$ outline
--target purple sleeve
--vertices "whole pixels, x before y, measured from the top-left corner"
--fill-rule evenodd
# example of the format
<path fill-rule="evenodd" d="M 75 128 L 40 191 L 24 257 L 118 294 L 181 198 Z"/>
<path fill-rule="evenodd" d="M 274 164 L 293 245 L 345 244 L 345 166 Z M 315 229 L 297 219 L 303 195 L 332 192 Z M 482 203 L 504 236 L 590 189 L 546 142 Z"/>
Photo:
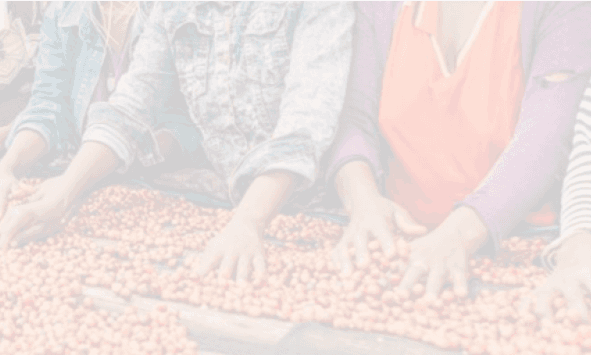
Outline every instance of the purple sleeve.
<path fill-rule="evenodd" d="M 583 91 L 587 83 L 591 66 L 591 28 L 588 23 L 591 16 L 591 4 L 566 3 L 552 4 L 547 3 L 535 13 L 541 19 L 527 22 L 540 24 L 528 34 L 522 32 L 522 41 L 531 41 L 532 57 L 530 70 L 527 76 L 527 83 L 518 124 L 512 141 L 480 187 L 465 199 L 462 204 L 474 208 L 486 224 L 495 247 L 498 248 L 501 240 L 513 229 L 540 200 L 552 185 L 563 178 L 571 145 L 574 121 Z M 547 74 L 570 72 L 573 77 L 563 82 L 551 83 L 543 79 Z"/>
<path fill-rule="evenodd" d="M 338 170 L 345 164 L 354 160 L 365 160 L 371 167 L 378 180 L 383 174 L 383 168 L 380 158 L 380 133 L 378 125 L 378 116 L 383 70 L 390 43 L 397 6 L 392 3 L 376 2 L 357 2 L 356 7 L 356 21 L 354 29 L 352 61 L 344 107 L 341 115 L 339 128 L 333 145 L 328 154 L 326 176 L 330 185 Z"/>

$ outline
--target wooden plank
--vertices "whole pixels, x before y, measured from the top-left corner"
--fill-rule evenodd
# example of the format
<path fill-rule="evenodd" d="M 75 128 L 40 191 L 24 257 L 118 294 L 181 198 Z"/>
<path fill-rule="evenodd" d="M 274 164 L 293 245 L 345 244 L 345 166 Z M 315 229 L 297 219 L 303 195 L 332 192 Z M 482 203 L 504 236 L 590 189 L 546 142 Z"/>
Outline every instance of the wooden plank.
<path fill-rule="evenodd" d="M 179 312 L 179 316 L 182 323 L 191 331 L 200 334 L 214 335 L 222 337 L 228 337 L 237 340 L 254 343 L 269 344 L 277 344 L 291 329 L 294 324 L 274 319 L 262 318 L 253 318 L 245 315 L 231 314 L 215 310 L 206 309 L 205 307 L 196 307 L 180 303 L 156 300 L 144 297 L 133 296 L 131 304 L 139 309 L 152 309 L 162 304 L 166 304 L 169 308 Z"/>
<path fill-rule="evenodd" d="M 121 312 L 128 306 L 137 307 L 138 311 L 149 312 L 163 304 L 179 313 L 180 323 L 187 327 L 191 333 L 203 335 L 210 337 L 229 338 L 240 341 L 270 345 L 278 343 L 293 327 L 292 323 L 266 318 L 253 318 L 245 315 L 231 314 L 176 302 L 170 302 L 133 295 L 129 302 L 109 290 L 98 287 L 83 287 L 83 295 L 92 298 L 97 306 L 110 311 Z"/>
<path fill-rule="evenodd" d="M 83 286 L 82 291 L 83 296 L 89 297 L 93 299 L 95 305 L 99 308 L 107 310 L 113 312 L 122 313 L 130 304 L 124 299 L 116 295 L 110 290 L 103 288 L 99 287 L 95 287 Z"/>
<path fill-rule="evenodd" d="M 299 349 L 311 354 L 331 353 L 347 354 L 351 351 L 358 355 L 379 353 L 388 354 L 447 355 L 456 353 L 443 351 L 425 344 L 407 339 L 378 334 L 338 330 L 321 324 L 310 333 L 310 328 L 302 332 L 302 325 L 270 318 L 253 318 L 245 315 L 226 313 L 222 311 L 208 309 L 205 305 L 195 306 L 184 303 L 167 301 L 155 298 L 133 295 L 127 300 L 118 296 L 110 290 L 102 287 L 90 287 L 85 286 L 82 291 L 85 296 L 93 298 L 96 306 L 110 311 L 121 312 L 128 306 L 134 306 L 141 312 L 150 312 L 162 304 L 179 313 L 179 322 L 187 328 L 191 337 L 205 345 L 204 351 L 222 351 L 224 355 L 240 354 L 245 355 L 265 353 L 272 350 L 272 354 L 285 352 L 285 345 L 297 354 Z M 99 238 L 91 238 L 99 246 L 113 245 L 116 241 Z M 488 288 L 476 280 L 470 283 L 470 289 Z M 160 265 L 159 272 L 171 272 L 173 269 Z M 193 250 L 186 250 L 182 259 L 190 254 L 194 255 L 199 253 Z M 288 351 L 284 354 L 292 354 Z"/>
<path fill-rule="evenodd" d="M 214 327 L 207 323 L 212 320 L 228 318 L 226 314 L 209 310 L 209 317 L 200 317 L 204 312 L 202 311 L 187 318 L 186 310 L 178 312 L 181 317 L 179 322 L 188 328 L 188 337 L 198 342 L 200 349 L 200 354 L 221 355 L 258 355 L 265 354 L 272 350 L 276 344 L 270 344 L 252 343 L 258 338 L 245 335 L 243 330 L 237 335 L 234 326 L 223 327 L 234 322 L 216 322 L 222 326 Z M 129 301 L 115 295 L 112 291 L 99 287 L 84 287 L 83 288 L 83 295 L 92 298 L 96 307 L 112 312 L 121 313 L 129 306 L 135 306 L 140 314 L 152 311 L 158 304 L 166 304 L 177 311 L 179 306 L 186 307 L 186 305 L 173 305 L 169 303 L 157 300 L 149 300 L 149 302 L 137 301 L 138 297 L 134 296 Z M 257 319 L 257 323 L 264 323 L 265 319 Z M 263 341 L 278 341 L 274 339 L 263 339 Z M 250 324 L 244 324 L 248 328 Z"/>
<path fill-rule="evenodd" d="M 266 318 L 254 318 L 247 316 L 227 313 L 175 302 L 170 302 L 133 295 L 129 301 L 115 295 L 112 291 L 98 287 L 83 287 L 83 295 L 93 298 L 96 306 L 110 311 L 121 312 L 128 306 L 134 306 L 141 312 L 150 312 L 160 305 L 164 305 L 179 313 L 180 323 L 186 326 L 192 339 L 203 339 L 207 348 L 200 353 L 205 355 L 264 354 L 292 354 L 355 355 L 385 354 L 400 355 L 459 355 L 459 352 L 445 351 L 426 344 L 408 339 L 379 334 L 334 329 L 328 326 L 313 323 L 297 324 Z"/>

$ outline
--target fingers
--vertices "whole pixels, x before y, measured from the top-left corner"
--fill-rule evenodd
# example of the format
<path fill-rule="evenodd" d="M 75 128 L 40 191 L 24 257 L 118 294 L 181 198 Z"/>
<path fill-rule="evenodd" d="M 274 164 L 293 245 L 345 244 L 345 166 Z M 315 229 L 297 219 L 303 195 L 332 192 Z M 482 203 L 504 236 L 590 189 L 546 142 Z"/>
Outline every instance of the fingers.
<path fill-rule="evenodd" d="M 536 291 L 537 297 L 535 311 L 536 315 L 537 314 L 543 318 L 550 319 L 552 315 L 551 307 L 550 303 L 552 298 L 553 287 L 551 284 L 551 279 L 549 278 L 544 285 L 540 286 Z"/>
<path fill-rule="evenodd" d="M 248 277 L 248 275 L 250 259 L 247 255 L 241 255 L 238 259 L 236 277 L 236 281 L 238 282 L 247 281 Z"/>
<path fill-rule="evenodd" d="M 237 257 L 231 253 L 227 252 L 226 252 L 223 257 L 219 268 L 218 271 L 219 276 L 223 278 L 231 278 L 231 277 L 233 273 L 235 264 L 236 264 Z"/>
<path fill-rule="evenodd" d="M 399 207 L 394 210 L 394 218 L 397 226 L 403 233 L 410 234 L 414 235 L 427 233 L 428 229 L 424 226 L 417 223 L 408 213 L 408 212 Z"/>
<path fill-rule="evenodd" d="M 20 230 L 28 226 L 34 219 L 34 211 L 35 205 L 30 204 L 30 205 L 15 206 L 4 219 L 0 222 L 0 249 L 6 250 L 10 242 Z"/>
<path fill-rule="evenodd" d="M 518 306 L 518 313 L 521 314 L 530 310 L 532 306 L 532 298 L 528 296 L 523 296 L 525 297 L 522 297 Z"/>
<path fill-rule="evenodd" d="M 446 270 L 443 265 L 439 265 L 432 268 L 429 274 L 426 285 L 426 294 L 433 296 L 438 296 L 446 280 Z"/>
<path fill-rule="evenodd" d="M 331 257 L 333 265 L 334 263 L 335 268 L 343 269 L 343 265 L 342 264 L 340 255 L 341 249 L 339 245 L 337 245 L 331 252 Z"/>
<path fill-rule="evenodd" d="M 453 284 L 454 292 L 457 297 L 463 298 L 468 295 L 468 289 L 467 280 L 464 268 L 460 267 L 455 267 L 450 270 L 450 276 Z"/>
<path fill-rule="evenodd" d="M 3 253 L 4 252 L 6 251 L 11 240 L 11 236 L 7 234 L 3 233 L 1 234 L 0 235 L 0 249 Z"/>
<path fill-rule="evenodd" d="M 219 261 L 222 256 L 222 254 L 217 246 L 209 244 L 201 256 L 201 259 L 199 264 L 198 273 L 201 277 L 211 270 L 214 265 Z"/>
<path fill-rule="evenodd" d="M 413 286 L 415 284 L 419 281 L 420 277 L 424 275 L 428 270 L 428 268 L 419 263 L 412 263 L 405 273 L 398 287 L 400 289 L 406 290 L 410 290 Z"/>
<path fill-rule="evenodd" d="M 8 198 L 10 191 L 10 186 L 0 186 L 0 219 L 2 219 L 5 215 L 8 202 Z"/>
<path fill-rule="evenodd" d="M 45 223 L 39 223 L 19 232 L 14 239 L 18 241 L 27 243 L 33 241 L 42 237 L 52 232 Z"/>
<path fill-rule="evenodd" d="M 383 250 L 385 254 L 388 258 L 394 256 L 395 252 L 394 241 L 392 233 L 388 229 L 384 227 L 376 226 L 372 234 L 376 239 L 380 241 Z"/>
<path fill-rule="evenodd" d="M 583 321 L 587 321 L 588 317 L 588 312 L 587 307 L 585 304 L 583 294 L 578 279 L 572 278 L 564 281 L 567 282 L 563 287 L 562 292 L 568 304 L 569 308 L 576 310 L 581 316 Z"/>
<path fill-rule="evenodd" d="M 236 281 L 239 283 L 244 283 L 248 277 L 248 273 L 250 262 L 251 256 L 246 254 L 240 256 L 238 260 L 238 270 L 236 274 Z M 254 253 L 252 257 L 252 264 L 254 268 L 254 272 L 256 276 L 261 276 L 265 274 L 266 267 L 265 266 L 265 258 L 262 252 L 259 250 Z"/>
<path fill-rule="evenodd" d="M 363 268 L 369 265 L 369 253 L 367 247 L 367 237 L 362 234 L 357 234 L 354 238 L 354 243 L 356 254 L 356 262 L 359 268 Z"/>
<path fill-rule="evenodd" d="M 40 190 L 38 190 L 28 197 L 27 202 L 31 203 L 32 202 L 36 202 L 42 199 L 44 195 L 44 191 Z"/>
<path fill-rule="evenodd" d="M 333 251 L 332 254 L 333 263 L 342 270 L 340 271 L 345 275 L 350 275 L 352 272 L 352 265 L 347 248 L 347 244 L 341 241 Z"/>
<path fill-rule="evenodd" d="M 253 264 L 255 277 L 261 277 L 265 272 L 266 268 L 264 254 L 263 256 L 262 252 L 258 252 L 254 255 L 253 260 Z"/>

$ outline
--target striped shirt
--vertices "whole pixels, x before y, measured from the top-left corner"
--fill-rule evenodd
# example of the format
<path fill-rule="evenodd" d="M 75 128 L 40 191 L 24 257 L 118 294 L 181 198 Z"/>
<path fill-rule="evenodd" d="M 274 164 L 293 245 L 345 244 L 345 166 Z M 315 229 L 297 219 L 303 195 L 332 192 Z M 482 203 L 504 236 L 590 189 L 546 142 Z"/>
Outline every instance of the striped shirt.
<path fill-rule="evenodd" d="M 560 237 L 547 246 L 542 255 L 545 266 L 551 269 L 554 265 L 554 255 L 564 240 L 582 231 L 591 231 L 591 80 L 584 93 L 577 116 L 574 130 L 573 147 L 570 156 L 566 175 L 563 184 L 561 206 Z"/>

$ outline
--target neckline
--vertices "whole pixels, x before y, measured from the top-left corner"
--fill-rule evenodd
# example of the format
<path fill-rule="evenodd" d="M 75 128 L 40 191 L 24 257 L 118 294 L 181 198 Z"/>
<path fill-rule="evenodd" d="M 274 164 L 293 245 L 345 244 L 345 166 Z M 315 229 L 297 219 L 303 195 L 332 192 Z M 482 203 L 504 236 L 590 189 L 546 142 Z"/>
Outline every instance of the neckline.
<path fill-rule="evenodd" d="M 458 71 L 466 56 L 478 36 L 485 21 L 494 5 L 494 1 L 487 1 L 481 11 L 476 23 L 473 28 L 468 38 L 462 46 L 457 56 L 454 73 Z M 436 55 L 437 61 L 441 71 L 444 77 L 447 78 L 452 77 L 453 73 L 451 73 L 443 55 L 443 52 L 438 42 L 436 33 L 429 33 L 429 37 Z M 425 2 L 421 0 L 417 14 L 415 23 L 415 27 L 419 25 L 423 17 Z"/>

